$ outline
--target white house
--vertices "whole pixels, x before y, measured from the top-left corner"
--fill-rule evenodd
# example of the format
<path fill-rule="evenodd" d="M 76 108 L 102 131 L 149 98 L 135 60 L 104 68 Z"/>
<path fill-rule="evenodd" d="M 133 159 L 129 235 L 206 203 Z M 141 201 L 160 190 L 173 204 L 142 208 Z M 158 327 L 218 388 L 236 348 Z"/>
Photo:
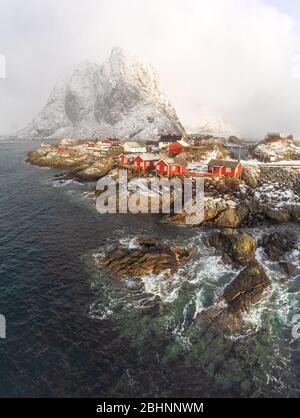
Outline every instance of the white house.
<path fill-rule="evenodd" d="M 169 135 L 163 135 L 160 137 L 159 144 L 159 148 L 162 149 L 167 149 L 171 143 L 173 143 L 177 141 L 182 140 L 183 136 L 181 135 L 173 135 L 167 134 Z"/>
<path fill-rule="evenodd" d="M 123 146 L 125 154 L 126 153 L 146 153 L 147 151 L 147 150 L 146 146 L 136 142 L 125 142 Z"/>

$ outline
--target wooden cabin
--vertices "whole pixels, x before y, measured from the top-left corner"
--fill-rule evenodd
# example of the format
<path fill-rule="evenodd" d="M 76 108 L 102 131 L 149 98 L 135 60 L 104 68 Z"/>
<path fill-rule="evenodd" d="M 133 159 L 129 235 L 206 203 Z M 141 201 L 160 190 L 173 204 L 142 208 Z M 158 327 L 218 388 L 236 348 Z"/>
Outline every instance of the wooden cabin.
<path fill-rule="evenodd" d="M 156 165 L 156 172 L 160 175 L 164 175 L 168 176 L 184 174 L 187 172 L 187 163 L 182 161 L 183 162 L 176 161 L 173 159 L 169 158 L 165 158 L 158 161 Z"/>
<path fill-rule="evenodd" d="M 148 170 L 153 169 L 155 168 L 155 164 L 159 161 L 160 157 L 157 157 L 159 156 L 148 153 L 144 153 L 146 154 L 141 154 L 137 156 L 136 157 L 134 160 L 134 167 L 135 169 Z"/>
<path fill-rule="evenodd" d="M 242 173 L 243 168 L 242 163 L 238 161 L 224 160 L 211 160 L 208 164 L 208 172 L 214 175 L 234 177 L 239 177 Z"/>
<path fill-rule="evenodd" d="M 189 148 L 189 144 L 185 141 L 184 140 L 180 140 L 170 144 L 168 147 L 168 152 L 170 156 L 173 156 L 178 155 L 184 152 Z"/>
<path fill-rule="evenodd" d="M 120 154 L 118 157 L 118 162 L 120 166 L 129 165 L 129 164 L 133 164 L 136 157 L 136 154 Z"/>

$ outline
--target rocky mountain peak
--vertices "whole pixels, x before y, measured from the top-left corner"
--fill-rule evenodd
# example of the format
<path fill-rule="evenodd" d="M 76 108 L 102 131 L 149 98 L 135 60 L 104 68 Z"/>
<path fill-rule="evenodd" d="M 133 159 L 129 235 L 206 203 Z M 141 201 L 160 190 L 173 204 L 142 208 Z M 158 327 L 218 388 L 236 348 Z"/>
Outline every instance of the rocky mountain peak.
<path fill-rule="evenodd" d="M 58 82 L 52 91 L 44 108 L 31 124 L 15 136 L 20 139 L 60 139 L 65 137 L 78 138 L 93 138 L 101 136 L 115 136 L 146 139 L 155 139 L 162 132 L 180 133 L 184 130 L 177 117 L 175 110 L 170 104 L 163 91 L 158 74 L 150 65 L 145 64 L 135 56 L 126 52 L 119 47 L 115 47 L 106 61 L 101 65 L 85 61 L 74 68 L 62 81 Z"/>

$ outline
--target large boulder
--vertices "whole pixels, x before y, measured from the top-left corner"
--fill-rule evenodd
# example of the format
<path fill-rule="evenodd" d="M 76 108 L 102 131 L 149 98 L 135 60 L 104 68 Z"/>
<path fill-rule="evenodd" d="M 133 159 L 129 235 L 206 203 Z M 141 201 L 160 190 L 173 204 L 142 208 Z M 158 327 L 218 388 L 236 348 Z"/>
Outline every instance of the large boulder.
<path fill-rule="evenodd" d="M 144 239 L 137 239 L 138 248 L 131 249 L 129 248 L 116 248 L 112 250 L 102 258 L 98 259 L 96 263 L 108 267 L 112 272 L 118 276 L 126 276 L 141 277 L 150 273 L 159 274 L 164 272 L 174 274 L 180 266 L 187 262 L 196 252 L 196 247 L 184 247 L 180 245 L 169 246 L 161 245 L 152 240 Z"/>
<path fill-rule="evenodd" d="M 236 208 L 229 207 L 220 213 L 213 221 L 213 222 L 216 227 L 225 228 L 234 228 L 239 226 L 241 221 L 241 220 L 237 212 Z"/>
<path fill-rule="evenodd" d="M 289 211 L 283 208 L 279 209 L 274 209 L 267 207 L 265 209 L 266 218 L 267 216 L 272 222 L 277 223 L 288 223 L 291 219 L 291 217 Z"/>
<path fill-rule="evenodd" d="M 263 266 L 256 261 L 253 261 L 225 288 L 223 295 L 224 299 L 228 305 L 228 310 L 232 313 L 236 313 L 238 314 L 244 311 L 248 311 L 250 306 L 259 301 L 265 288 L 269 286 L 271 282 L 264 269 Z"/>
<path fill-rule="evenodd" d="M 250 234 L 243 231 L 232 229 L 225 229 L 209 238 L 209 244 L 214 247 L 222 253 L 224 261 L 235 263 L 233 264 L 245 265 L 249 263 L 254 260 L 257 246 L 256 245 L 256 241 Z"/>
<path fill-rule="evenodd" d="M 279 261 L 279 265 L 284 272 L 289 276 L 293 274 L 295 272 L 296 268 L 297 267 L 293 264 L 289 262 L 285 261 L 281 261 L 280 263 Z"/>
<path fill-rule="evenodd" d="M 288 252 L 295 248 L 296 239 L 292 236 L 281 232 L 274 232 L 263 237 L 260 243 L 263 247 L 266 254 L 272 261 L 277 261 Z"/>
<path fill-rule="evenodd" d="M 226 287 L 222 296 L 216 304 L 199 314 L 198 319 L 199 321 L 204 322 L 210 321 L 210 323 L 222 329 L 222 331 L 235 332 L 239 331 L 244 326 L 243 313 L 250 311 L 252 306 L 260 300 L 261 300 L 266 289 L 270 286 L 271 282 L 262 265 L 255 260 L 241 271 L 236 278 Z"/>
<path fill-rule="evenodd" d="M 248 165 L 244 166 L 241 178 L 245 183 L 248 186 L 253 189 L 257 187 L 259 183 L 260 179 L 260 168 L 257 166 L 251 166 Z"/>
<path fill-rule="evenodd" d="M 77 178 L 82 180 L 89 181 L 97 180 L 102 177 L 106 175 L 112 170 L 113 166 L 113 158 L 109 157 L 105 159 L 99 159 L 99 161 L 94 162 L 90 164 L 82 164 L 84 165 L 77 167 L 76 165 L 71 171 L 73 175 Z"/>

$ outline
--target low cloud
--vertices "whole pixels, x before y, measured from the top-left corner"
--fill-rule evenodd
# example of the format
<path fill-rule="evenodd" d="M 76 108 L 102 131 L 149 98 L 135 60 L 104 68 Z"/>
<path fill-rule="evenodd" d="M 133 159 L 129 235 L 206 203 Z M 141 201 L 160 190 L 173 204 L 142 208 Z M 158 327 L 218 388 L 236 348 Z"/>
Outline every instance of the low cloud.
<path fill-rule="evenodd" d="M 25 3 L 21 0 L 0 1 L 0 52 L 6 57 L 8 70 L 6 80 L 0 80 L 0 133 L 10 133 L 25 126 L 43 106 L 54 83 L 70 67 L 83 60 L 101 62 L 105 60 L 113 46 L 118 45 L 150 62 L 160 73 L 166 92 L 183 123 L 196 125 L 201 123 L 201 110 L 204 106 L 223 116 L 241 135 L 249 137 L 261 137 L 268 130 L 280 130 L 300 136 L 299 107 L 300 77 L 300 38 L 296 23 L 293 18 L 263 0 L 125 0 L 43 0 L 29 0 Z"/>

